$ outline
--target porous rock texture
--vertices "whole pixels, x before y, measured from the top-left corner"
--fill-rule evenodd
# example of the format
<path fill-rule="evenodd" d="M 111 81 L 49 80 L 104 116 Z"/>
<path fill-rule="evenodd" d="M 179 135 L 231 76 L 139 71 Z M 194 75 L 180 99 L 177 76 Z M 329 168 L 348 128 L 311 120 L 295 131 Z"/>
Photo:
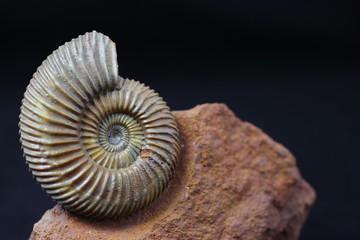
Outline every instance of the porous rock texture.
<path fill-rule="evenodd" d="M 111 220 L 101 221 L 90 220 L 71 214 L 58 205 L 45 213 L 39 222 L 35 224 L 30 239 L 125 239 L 129 240 L 154 239 L 247 239 L 259 240 L 272 239 L 280 240 L 297 239 L 310 207 L 314 203 L 315 193 L 311 186 L 302 179 L 293 156 L 284 146 L 275 142 L 258 128 L 249 123 L 240 120 L 223 104 L 203 104 L 189 110 L 173 112 L 178 122 L 181 136 L 182 152 L 174 178 L 163 194 L 149 206 L 139 212 L 116 221 Z"/>

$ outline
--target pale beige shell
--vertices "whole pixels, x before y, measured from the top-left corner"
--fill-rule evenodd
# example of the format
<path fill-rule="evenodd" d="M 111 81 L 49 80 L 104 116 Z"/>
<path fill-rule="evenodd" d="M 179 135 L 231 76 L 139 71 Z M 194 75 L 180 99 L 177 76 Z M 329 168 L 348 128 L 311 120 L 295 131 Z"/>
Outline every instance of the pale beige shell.
<path fill-rule="evenodd" d="M 166 104 L 154 91 L 136 81 L 119 78 L 115 44 L 106 36 L 95 31 L 78 37 L 62 46 L 47 58 L 37 70 L 25 92 L 20 115 L 20 138 L 27 163 L 33 175 L 41 186 L 51 197 L 70 211 L 94 218 L 112 218 L 130 214 L 146 206 L 159 196 L 171 179 L 179 154 L 179 138 L 178 129 L 174 118 Z"/>

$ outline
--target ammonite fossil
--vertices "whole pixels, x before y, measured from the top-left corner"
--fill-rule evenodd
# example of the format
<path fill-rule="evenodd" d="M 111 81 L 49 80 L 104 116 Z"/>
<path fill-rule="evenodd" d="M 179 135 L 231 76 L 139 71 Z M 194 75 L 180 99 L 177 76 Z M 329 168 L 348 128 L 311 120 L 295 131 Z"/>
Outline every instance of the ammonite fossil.
<path fill-rule="evenodd" d="M 130 214 L 144 207 L 157 198 L 167 185 L 172 176 L 179 154 L 179 135 L 176 122 L 167 105 L 155 92 L 137 81 L 125 79 L 118 76 L 118 68 L 115 44 L 106 36 L 95 31 L 78 37 L 60 47 L 49 56 L 36 71 L 27 88 L 22 102 L 20 118 L 20 138 L 27 163 L 33 175 L 41 186 L 51 197 L 70 211 L 93 218 L 112 218 Z"/>

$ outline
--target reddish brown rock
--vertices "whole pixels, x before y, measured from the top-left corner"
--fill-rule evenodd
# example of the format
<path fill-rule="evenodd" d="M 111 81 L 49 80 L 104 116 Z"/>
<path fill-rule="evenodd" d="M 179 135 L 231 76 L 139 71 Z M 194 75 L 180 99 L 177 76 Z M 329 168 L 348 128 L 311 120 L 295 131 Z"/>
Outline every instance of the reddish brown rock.
<path fill-rule="evenodd" d="M 120 220 L 99 222 L 76 216 L 65 211 L 58 205 L 47 211 L 39 222 L 35 224 L 30 239 L 125 239 L 129 240 L 150 239 L 252 239 L 256 240 L 269 239 L 297 239 L 310 207 L 315 200 L 315 192 L 302 178 L 296 166 L 295 159 L 287 149 L 275 142 L 258 128 L 249 123 L 239 120 L 224 104 L 204 104 L 187 111 L 174 111 L 180 128 L 182 144 L 182 156 L 177 169 L 175 177 L 163 194 L 152 204 L 138 213 Z"/>

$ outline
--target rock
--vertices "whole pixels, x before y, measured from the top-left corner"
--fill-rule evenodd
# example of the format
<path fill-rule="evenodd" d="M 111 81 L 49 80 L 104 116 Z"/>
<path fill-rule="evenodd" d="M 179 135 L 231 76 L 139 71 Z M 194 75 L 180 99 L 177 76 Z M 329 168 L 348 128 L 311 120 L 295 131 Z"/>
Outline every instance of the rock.
<path fill-rule="evenodd" d="M 315 199 L 315 193 L 311 186 L 302 179 L 293 156 L 286 148 L 275 142 L 258 128 L 249 123 L 239 120 L 224 104 L 205 104 L 186 111 L 174 111 L 181 133 L 182 155 L 174 178 L 169 186 L 161 196 L 149 206 L 137 213 L 116 221 L 104 221 L 100 222 L 83 218 L 70 213 L 58 205 L 47 211 L 39 222 L 35 224 L 30 239 L 125 239 L 129 240 L 152 239 L 252 239 L 261 240 L 270 239 L 285 240 L 298 238 L 301 228 Z"/>

